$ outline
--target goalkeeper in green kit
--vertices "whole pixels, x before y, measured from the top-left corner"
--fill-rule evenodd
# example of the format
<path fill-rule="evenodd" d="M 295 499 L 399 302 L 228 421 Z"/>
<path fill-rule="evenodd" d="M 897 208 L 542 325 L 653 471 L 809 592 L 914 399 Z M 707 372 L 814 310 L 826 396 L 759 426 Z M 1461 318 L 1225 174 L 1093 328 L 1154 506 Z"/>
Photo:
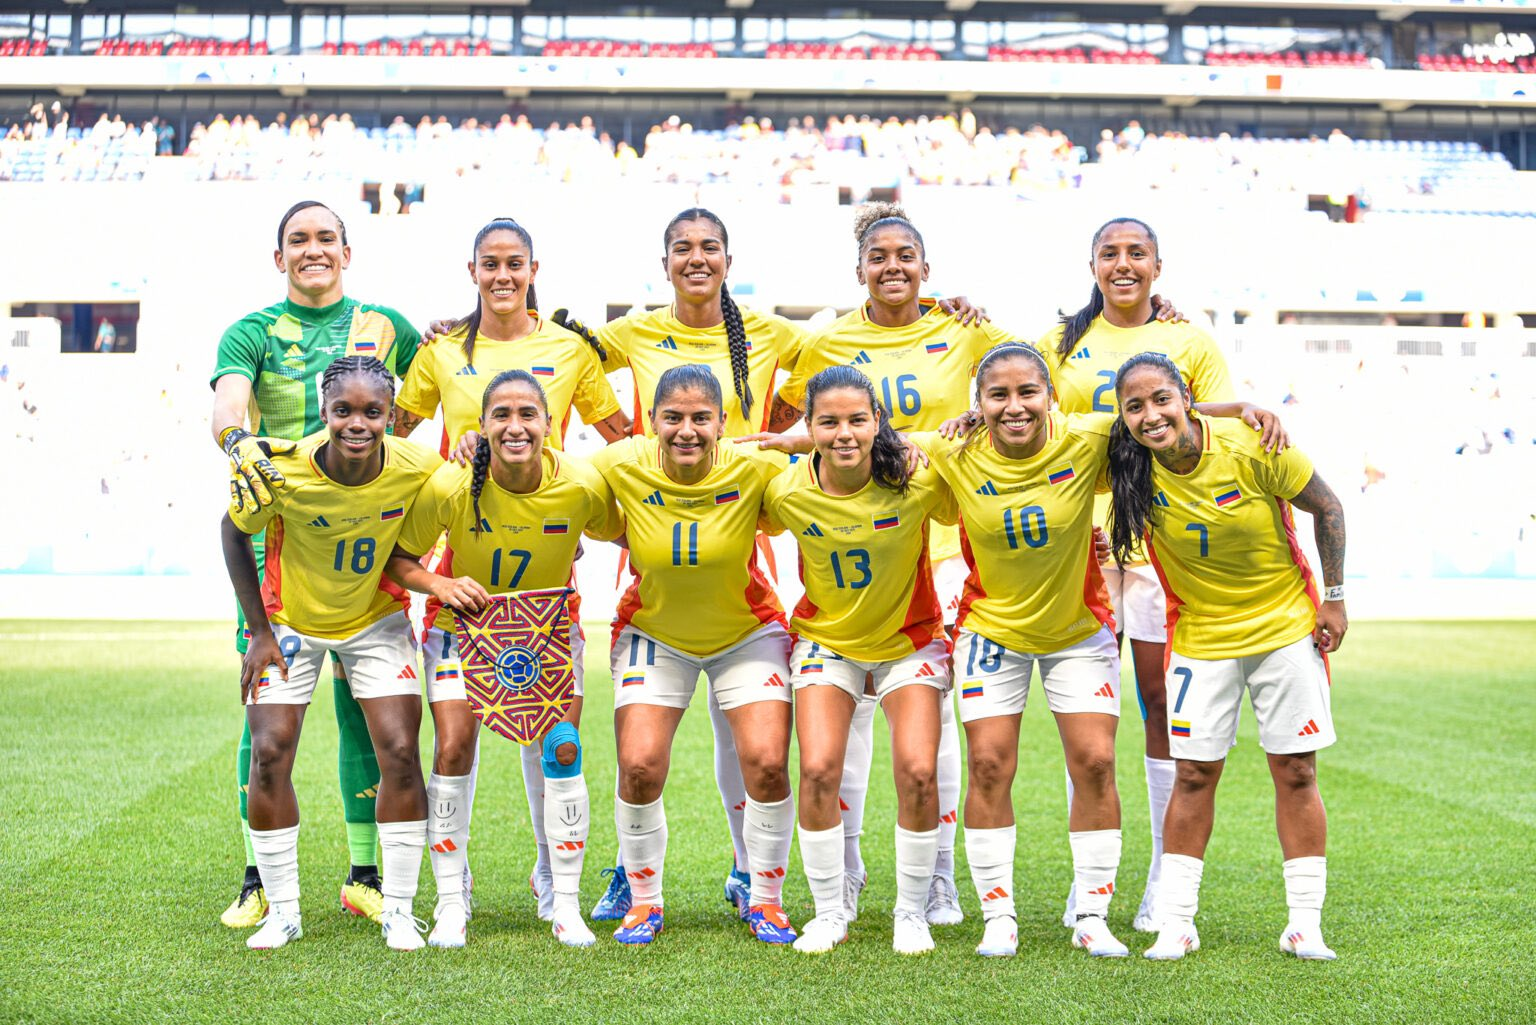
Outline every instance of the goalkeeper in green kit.
<path fill-rule="evenodd" d="M 403 378 L 421 338 L 396 310 L 355 302 L 343 294 L 342 275 L 351 258 L 341 218 L 321 203 L 306 200 L 293 206 L 280 220 L 275 265 L 287 280 L 287 299 L 242 318 L 223 334 L 211 383 L 215 396 L 211 429 L 232 465 L 232 500 L 237 507 L 253 508 L 268 504 L 285 481 L 269 460 L 269 453 L 291 451 L 298 440 L 321 429 L 319 379 L 333 360 L 350 355 L 373 356 Z M 339 735 L 339 777 L 351 863 L 340 897 L 343 909 L 378 921 L 383 903 L 376 854 L 378 836 L 374 804 L 380 774 L 363 713 L 351 694 L 338 662 L 333 661 L 333 692 Z M 245 874 L 236 899 L 220 917 L 231 928 L 255 927 L 267 913 L 267 902 L 255 861 L 245 810 L 251 759 L 251 735 L 245 727 L 237 759 L 240 815 L 245 847 Z M 249 637 L 241 619 L 236 649 L 244 654 Z M 258 568 L 263 565 L 263 538 L 255 540 Z"/>

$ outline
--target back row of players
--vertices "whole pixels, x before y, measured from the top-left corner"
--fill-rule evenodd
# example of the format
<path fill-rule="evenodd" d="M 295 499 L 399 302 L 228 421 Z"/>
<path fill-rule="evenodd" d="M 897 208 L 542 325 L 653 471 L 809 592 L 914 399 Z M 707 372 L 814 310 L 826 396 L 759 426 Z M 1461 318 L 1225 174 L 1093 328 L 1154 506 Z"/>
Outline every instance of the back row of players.
<path fill-rule="evenodd" d="M 225 924 L 260 927 L 247 944 L 271 949 L 300 936 L 292 760 L 305 708 L 330 652 L 351 860 L 341 905 L 378 921 L 394 949 L 464 944 L 472 883 L 466 858 L 478 746 L 457 657 L 451 609 L 479 610 L 490 594 L 567 585 L 581 536 L 625 543 L 633 580 L 620 601 L 610 647 L 619 761 L 615 810 L 621 860 L 593 918 L 621 918 L 617 941 L 649 944 L 664 927 L 665 785 L 672 739 L 701 672 L 709 681 L 718 783 L 736 850 L 725 893 L 758 940 L 823 953 L 845 940 L 866 877 L 859 846 L 877 702 L 889 718 L 897 796 L 895 950 L 931 950 L 930 927 L 962 920 L 952 859 L 961 783 L 956 704 L 968 738 L 967 858 L 986 924 L 979 954 L 1016 953 L 1012 797 L 1021 714 L 1036 662 L 1066 755 L 1074 881 L 1062 924 L 1094 956 L 1127 954 L 1106 923 L 1122 846 L 1113 749 L 1120 702 L 1119 629 L 1130 636 L 1144 723 L 1153 856 L 1134 928 L 1159 934 L 1147 956 L 1176 959 L 1200 944 L 1193 921 L 1217 781 L 1248 689 L 1275 784 L 1289 918 L 1280 947 L 1301 957 L 1332 957 L 1320 934 L 1326 823 L 1315 781 L 1314 751 L 1333 743 L 1325 657 L 1344 636 L 1342 513 L 1337 499 L 1267 414 L 1234 402 L 1224 361 L 1206 334 L 1153 314 L 1158 240 L 1144 222 L 1117 218 L 1093 235 L 1091 303 L 1032 345 L 998 329 L 967 304 L 922 299 L 928 268 L 922 235 L 897 207 L 865 207 L 856 224 L 862 306 L 816 334 L 736 306 L 727 291 L 728 236 L 718 216 L 698 208 L 677 215 L 663 233 L 675 304 L 590 330 L 537 314 L 533 239 L 519 223 L 499 218 L 477 233 L 469 269 L 480 295 L 474 312 L 429 346 L 393 311 L 346 299 L 340 279 L 351 255 L 340 218 L 322 204 L 299 203 L 281 219 L 275 263 L 288 280 L 288 298 L 233 325 L 220 344 L 213 429 L 236 469 L 224 548 L 242 610 L 247 727 L 238 762 L 248 872 Z M 579 695 L 565 720 L 522 754 L 538 857 L 530 883 L 557 938 L 574 947 L 595 942 L 577 903 L 590 806 L 582 768 Z M 780 902 L 796 816 L 787 766 L 792 720 L 800 751 L 798 838 L 816 913 L 797 935 Z M 806 595 L 788 623 L 759 562 L 759 532 L 794 532 Z M 416 747 L 421 687 L 401 587 L 430 595 L 421 664 L 437 738 L 425 786 Z M 611 444 L 587 463 L 559 451 L 572 407 Z M 1328 600 L 1319 594 L 1293 532 L 1291 505 L 1313 514 Z M 429 939 L 410 912 L 426 845 L 439 892 Z M 441 409 L 452 460 L 399 439 Z M 636 418 L 624 414 L 604 374 L 627 365 L 635 376 Z M 1114 564 L 1101 567 L 1094 523 L 1110 525 Z M 804 415 L 807 438 L 778 437 Z M 571 627 L 580 695 L 582 637 Z"/>

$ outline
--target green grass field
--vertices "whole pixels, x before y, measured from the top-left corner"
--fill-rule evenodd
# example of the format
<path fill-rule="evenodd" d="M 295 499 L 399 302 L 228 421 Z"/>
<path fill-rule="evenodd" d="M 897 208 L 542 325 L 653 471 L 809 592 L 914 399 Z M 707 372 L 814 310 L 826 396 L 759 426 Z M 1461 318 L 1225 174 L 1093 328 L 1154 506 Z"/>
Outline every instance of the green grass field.
<path fill-rule="evenodd" d="M 986 961 L 972 953 L 982 929 L 960 850 L 959 879 L 968 921 L 936 932 L 936 954 L 907 960 L 890 952 L 893 806 L 885 752 L 878 754 L 864 845 L 872 876 L 848 945 L 821 959 L 758 946 L 728 913 L 720 891 L 730 852 L 701 708 L 684 720 L 669 786 L 668 930 L 652 949 L 622 949 L 602 931 L 593 950 L 564 950 L 537 920 L 525 882 L 533 854 L 513 746 L 487 734 L 471 850 L 478 904 L 466 950 L 390 954 L 373 925 L 338 912 L 335 895 L 347 862 L 335 774 L 335 731 L 328 695 L 312 710 L 298 761 L 306 938 L 281 952 L 253 955 L 216 917 L 233 895 L 242 867 L 231 774 L 240 713 L 226 627 L 206 624 L 4 622 L 0 628 L 0 1022 L 254 1022 L 659 1021 L 1524 1022 L 1536 1021 L 1536 786 L 1536 681 L 1530 668 L 1536 624 L 1358 624 L 1333 666 L 1340 744 L 1320 756 L 1320 778 L 1331 815 L 1328 939 L 1341 955 L 1337 963 L 1299 963 L 1275 949 L 1285 915 L 1270 787 L 1249 719 L 1223 782 L 1202 897 L 1202 950 L 1179 964 L 1092 960 L 1069 947 L 1058 917 L 1070 876 L 1059 742 L 1042 706 L 1027 711 L 1018 785 L 1020 956 Z M 1150 942 L 1129 928 L 1149 856 L 1139 726 L 1130 707 L 1119 738 L 1126 849 L 1111 923 L 1137 954 Z M 589 906 L 613 847 L 611 697 L 600 669 L 589 675 L 585 757 L 595 813 L 583 902 Z M 785 900 L 795 922 L 809 916 L 811 903 L 795 856 Z M 418 914 L 431 912 L 433 886 L 425 865 Z"/>

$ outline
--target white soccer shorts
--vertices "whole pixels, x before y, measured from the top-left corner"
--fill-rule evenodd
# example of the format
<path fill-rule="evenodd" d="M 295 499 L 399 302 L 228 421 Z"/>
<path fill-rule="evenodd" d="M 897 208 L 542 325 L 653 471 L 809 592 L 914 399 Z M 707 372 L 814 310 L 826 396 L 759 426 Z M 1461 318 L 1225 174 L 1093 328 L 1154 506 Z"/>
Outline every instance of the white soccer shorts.
<path fill-rule="evenodd" d="M 1149 564 L 1128 565 L 1121 570 L 1112 562 L 1100 567 L 1117 624 L 1129 639 L 1160 644 L 1167 640 L 1166 621 L 1166 600 L 1162 585 L 1153 567 Z"/>
<path fill-rule="evenodd" d="M 1012 651 L 978 634 L 962 629 L 956 640 L 954 656 L 955 684 L 960 693 L 959 710 L 962 723 L 990 717 L 1021 714 L 1026 704 L 1033 668 L 1038 663 L 1049 709 L 1054 713 L 1099 713 L 1119 716 L 1120 696 L 1120 661 L 1115 636 L 1103 625 L 1093 635 L 1065 649 L 1045 654 L 1031 654 Z"/>
<path fill-rule="evenodd" d="M 1304 753 L 1332 746 L 1337 739 L 1331 715 L 1331 688 L 1326 665 L 1310 634 L 1288 645 L 1265 653 L 1225 660 L 1198 660 L 1172 652 L 1166 676 L 1171 755 L 1176 759 L 1215 761 L 1224 759 L 1235 740 L 1243 692 L 1249 691 L 1263 750 L 1271 754 Z"/>
<path fill-rule="evenodd" d="M 451 700 L 467 700 L 456 635 L 454 631 L 442 629 L 434 625 L 428 628 L 424 637 L 422 659 L 428 704 Z M 584 671 L 584 637 L 578 623 L 570 622 L 571 661 L 574 673 L 574 697 L 583 697 Z"/>
<path fill-rule="evenodd" d="M 359 700 L 420 694 L 420 682 L 416 668 L 416 644 L 408 617 L 402 612 L 395 612 L 347 638 L 341 640 L 311 637 L 282 624 L 273 624 L 273 632 L 288 664 L 288 677 L 285 681 L 274 665 L 267 668 L 260 677 L 247 703 L 304 705 L 309 703 L 328 654 L 335 654 L 343 669 L 353 697 Z"/>
<path fill-rule="evenodd" d="M 900 658 L 875 662 L 846 659 L 825 646 L 805 639 L 796 642 L 790 660 L 793 690 L 816 685 L 830 685 L 842 690 L 857 701 L 865 696 L 867 682 L 872 682 L 877 702 L 893 691 L 912 684 L 927 685 L 945 694 L 951 685 L 950 656 L 947 641 L 937 638 L 921 649 Z"/>
<path fill-rule="evenodd" d="M 615 640 L 609 657 L 615 692 L 615 708 L 637 703 L 686 709 L 691 700 L 701 673 L 705 676 L 722 711 L 761 701 L 791 701 L 789 662 L 790 638 L 781 622 L 768 623 L 730 647 L 703 657 L 678 651 L 632 627 L 626 625 Z"/>

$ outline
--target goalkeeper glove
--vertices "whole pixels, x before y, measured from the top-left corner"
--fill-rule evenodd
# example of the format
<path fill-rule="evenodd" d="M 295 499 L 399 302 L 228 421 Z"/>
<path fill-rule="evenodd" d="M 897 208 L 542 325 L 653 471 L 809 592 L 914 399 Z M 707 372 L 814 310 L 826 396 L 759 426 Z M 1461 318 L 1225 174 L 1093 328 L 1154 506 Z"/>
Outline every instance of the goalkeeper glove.
<path fill-rule="evenodd" d="M 296 442 L 258 439 L 240 427 L 230 427 L 221 434 L 221 446 L 231 461 L 231 506 L 236 512 L 248 508 L 253 512 L 273 501 L 273 489 L 284 485 L 285 479 L 270 461 L 270 455 L 290 453 L 296 449 Z"/>
<path fill-rule="evenodd" d="M 598 341 L 596 333 L 581 320 L 571 317 L 568 310 L 563 307 L 554 311 L 551 319 L 555 324 L 580 336 L 595 349 L 600 359 L 606 359 L 606 352 Z"/>

